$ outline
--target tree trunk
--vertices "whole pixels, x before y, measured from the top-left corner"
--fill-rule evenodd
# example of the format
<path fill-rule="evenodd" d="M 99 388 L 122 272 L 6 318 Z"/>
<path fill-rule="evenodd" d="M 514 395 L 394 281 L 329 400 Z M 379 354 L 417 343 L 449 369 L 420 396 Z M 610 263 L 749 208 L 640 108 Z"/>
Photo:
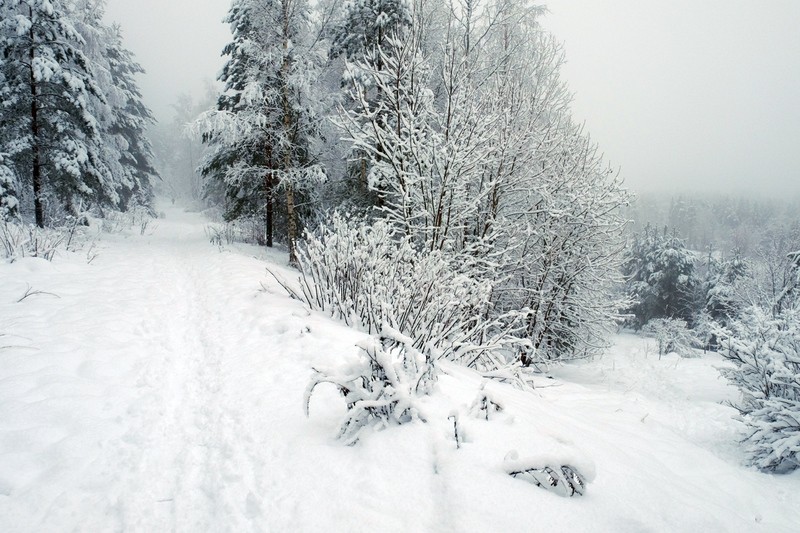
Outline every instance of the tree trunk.
<path fill-rule="evenodd" d="M 291 108 L 289 100 L 289 69 L 290 65 L 288 48 L 290 36 L 289 25 L 290 0 L 282 0 L 283 28 L 283 47 L 284 55 L 281 70 L 282 78 L 283 120 L 284 134 L 288 136 L 292 126 Z M 286 192 L 287 222 L 287 235 L 290 265 L 296 266 L 298 262 L 296 252 L 296 243 L 298 235 L 293 186 L 290 180 L 285 184 Z M 286 147 L 284 153 L 284 172 L 288 173 L 292 166 L 291 147 Z"/>
<path fill-rule="evenodd" d="M 267 146 L 267 161 L 270 168 L 268 172 L 266 173 L 264 181 L 264 188 L 266 211 L 265 215 L 266 245 L 268 247 L 273 247 L 274 219 L 273 179 L 272 158 L 272 148 Z"/>
<path fill-rule="evenodd" d="M 28 33 L 31 39 L 29 52 L 30 68 L 31 112 L 32 155 L 33 157 L 32 170 L 35 216 L 35 221 L 36 225 L 42 228 L 44 227 L 44 218 L 42 196 L 43 194 L 39 138 L 38 117 L 37 87 L 34 72 L 35 48 L 34 33 L 32 26 Z M 29 7 L 29 11 L 30 19 L 33 20 L 33 15 L 32 8 Z"/>
<path fill-rule="evenodd" d="M 298 232 L 295 208 L 293 187 L 290 182 L 286 186 L 286 194 L 288 237 L 289 259 L 290 265 L 297 266 L 298 262 L 296 248 L 297 234 Z"/>
<path fill-rule="evenodd" d="M 273 235 L 274 231 L 273 227 L 274 217 L 273 192 L 272 187 L 272 169 L 267 174 L 265 182 L 266 196 L 266 246 L 271 248 L 273 245 Z"/>

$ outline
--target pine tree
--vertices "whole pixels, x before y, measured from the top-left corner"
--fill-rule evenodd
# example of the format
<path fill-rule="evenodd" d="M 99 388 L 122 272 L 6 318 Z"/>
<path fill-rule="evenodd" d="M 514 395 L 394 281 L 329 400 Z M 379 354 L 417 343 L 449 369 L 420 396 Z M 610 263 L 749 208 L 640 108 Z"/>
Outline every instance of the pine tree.
<path fill-rule="evenodd" d="M 771 312 L 754 306 L 745 310 L 726 328 L 718 328 L 716 334 L 721 338 L 720 353 L 734 364 L 733 368 L 721 369 L 722 375 L 741 390 L 741 399 L 733 405 L 741 412 L 748 429 L 744 442 L 750 463 L 763 470 L 781 473 L 790 472 L 800 468 L 800 311 L 796 302 L 790 307 L 784 308 L 776 316 Z"/>
<path fill-rule="evenodd" d="M 135 60 L 132 53 L 123 46 L 120 25 L 106 26 L 102 20 L 107 0 L 78 0 L 73 4 L 71 14 L 74 24 L 84 41 L 83 51 L 90 61 L 96 82 L 105 98 L 91 100 L 92 113 L 97 119 L 100 132 L 97 149 L 109 179 L 104 184 L 107 196 L 115 207 L 124 210 L 132 204 L 148 206 L 152 203 L 152 179 L 158 177 L 153 162 L 154 157 L 150 143 L 146 136 L 146 130 L 155 122 L 149 109 L 144 105 L 135 76 L 145 72 Z"/>
<path fill-rule="evenodd" d="M 109 68 L 114 105 L 112 119 L 107 127 L 107 133 L 120 139 L 120 162 L 130 176 L 130 180 L 119 189 L 121 205 L 123 209 L 135 204 L 152 207 L 153 195 L 153 180 L 159 178 L 154 162 L 153 148 L 147 136 L 147 131 L 155 122 L 153 115 L 144 103 L 143 98 L 135 78 L 136 74 L 143 74 L 144 70 L 134 58 L 132 53 L 123 46 L 120 26 L 116 25 L 107 29 L 108 41 L 106 48 L 106 57 Z"/>
<path fill-rule="evenodd" d="M 668 233 L 666 227 L 662 233 L 647 225 L 642 234 L 635 236 L 624 270 L 627 281 L 628 295 L 636 302 L 630 310 L 634 317 L 633 324 L 639 329 L 650 320 L 656 318 L 681 319 L 692 325 L 697 306 L 695 299 L 696 288 L 699 282 L 695 270 L 695 258 L 675 232 Z"/>
<path fill-rule="evenodd" d="M 0 222 L 8 218 L 12 218 L 17 215 L 18 203 L 15 190 L 16 177 L 11 169 L 6 165 L 4 156 L 0 153 Z"/>
<path fill-rule="evenodd" d="M 429 69 L 420 53 L 416 36 L 402 40 L 398 37 L 387 38 L 385 45 L 366 55 L 364 61 L 353 65 L 350 69 L 359 69 L 366 77 L 365 83 L 355 83 L 351 97 L 360 104 L 346 116 L 348 120 L 344 123 L 356 151 L 365 155 L 369 163 L 368 186 L 378 199 L 379 211 L 405 235 L 410 237 L 422 247 L 430 248 L 433 244 L 431 240 L 437 224 L 435 220 L 437 201 L 448 200 L 442 187 L 442 181 L 435 168 L 436 152 L 443 144 L 440 134 L 434 130 L 437 114 L 433 104 L 433 95 L 428 86 Z M 370 101 L 367 95 L 368 87 L 376 88 L 379 95 Z"/>
<path fill-rule="evenodd" d="M 329 53 L 332 58 L 344 57 L 347 64 L 342 77 L 342 84 L 348 96 L 343 104 L 346 110 L 352 112 L 348 120 L 353 120 L 365 105 L 379 113 L 383 112 L 379 104 L 385 92 L 383 84 L 374 84 L 374 74 L 384 71 L 383 57 L 393 46 L 392 41 L 404 41 L 409 36 L 414 19 L 410 0 L 350 0 L 344 4 L 344 14 L 332 32 L 332 41 Z M 376 194 L 375 182 L 370 183 L 371 161 L 373 155 L 363 151 L 361 147 L 354 144 L 348 156 L 349 165 L 346 186 L 354 204 L 359 207 L 381 206 L 384 198 L 380 193 Z M 414 48 L 418 47 L 419 35 L 414 35 Z M 361 123 L 358 128 L 368 127 L 365 121 Z"/>
<path fill-rule="evenodd" d="M 239 0 L 233 3 L 227 20 L 232 26 L 234 41 L 224 49 L 229 58 L 221 78 L 226 88 L 218 103 L 217 111 L 209 114 L 201 121 L 205 139 L 215 150 L 203 165 L 204 173 L 225 183 L 230 198 L 245 200 L 251 205 L 266 203 L 268 243 L 271 238 L 271 208 L 275 190 L 283 190 L 286 215 L 286 239 L 289 249 L 290 262 L 296 263 L 296 242 L 299 236 L 297 196 L 323 176 L 313 154 L 315 141 L 319 127 L 320 95 L 314 92 L 313 79 L 317 72 L 320 55 L 314 47 L 308 4 L 303 0 L 274 0 L 266 2 Z"/>
<path fill-rule="evenodd" d="M 99 133 L 97 118 L 92 114 L 91 100 L 104 98 L 95 81 L 89 61 L 81 49 L 85 42 L 74 27 L 62 2 L 55 0 L 5 0 L 0 7 L 0 73 L 3 119 L 0 129 L 0 152 L 5 154 L 6 167 L 15 175 L 17 184 L 24 196 L 32 196 L 36 225 L 45 225 L 45 197 L 54 196 L 70 211 L 76 197 L 102 201 L 107 200 L 104 183 L 107 179 L 97 150 Z"/>
<path fill-rule="evenodd" d="M 703 290 L 705 303 L 705 311 L 710 319 L 724 326 L 737 315 L 743 303 L 736 293 L 736 287 L 738 282 L 748 276 L 750 268 L 746 260 L 738 248 L 733 250 L 730 258 L 721 261 L 710 258 Z"/>
<path fill-rule="evenodd" d="M 350 0 L 344 4 L 344 14 L 339 25 L 333 30 L 333 40 L 330 53 L 333 58 L 343 55 L 350 61 L 362 61 L 369 55 L 374 55 L 379 48 L 386 48 L 389 39 L 402 37 L 411 26 L 413 20 L 411 2 L 407 0 Z"/>
<path fill-rule="evenodd" d="M 272 151 L 276 139 L 271 129 L 275 125 L 274 117 L 261 116 L 256 108 L 261 102 L 250 100 L 250 94 L 257 90 L 263 91 L 259 84 L 275 84 L 275 80 L 259 76 L 258 56 L 260 43 L 258 13 L 253 2 L 233 2 L 224 22 L 230 24 L 233 41 L 224 47 L 223 54 L 228 57 L 218 80 L 225 84 L 224 91 L 217 99 L 217 111 L 236 117 L 253 115 L 255 120 L 262 119 L 263 127 L 251 127 L 243 131 L 237 131 L 234 139 L 222 124 L 204 131 L 204 139 L 214 151 L 201 167 L 203 175 L 222 182 L 228 204 L 225 215 L 230 220 L 249 215 L 263 215 L 265 222 L 265 242 L 270 248 L 273 244 L 275 187 L 274 172 L 276 164 Z"/>

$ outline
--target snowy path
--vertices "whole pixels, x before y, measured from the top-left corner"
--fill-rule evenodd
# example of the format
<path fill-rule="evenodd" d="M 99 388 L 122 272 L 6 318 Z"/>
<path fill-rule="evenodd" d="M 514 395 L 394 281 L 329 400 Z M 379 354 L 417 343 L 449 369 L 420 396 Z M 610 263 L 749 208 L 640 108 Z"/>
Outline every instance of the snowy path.
<path fill-rule="evenodd" d="M 265 275 L 263 262 L 232 252 L 221 253 L 208 243 L 201 218 L 172 209 L 150 236 L 107 237 L 98 257 L 89 266 L 28 259 L 7 267 L 1 298 L 14 320 L 2 326 L 9 344 L 21 345 L 5 350 L 0 409 L 2 464 L 0 471 L 0 531 L 124 530 L 147 531 L 259 531 L 291 519 L 292 513 L 279 508 L 292 500 L 292 483 L 282 483 L 292 463 L 291 428 L 302 420 L 298 395 L 307 381 L 309 362 L 302 354 L 305 310 L 284 298 L 271 308 L 258 288 Z M 56 295 L 38 294 L 17 303 L 27 286 Z M 16 332 L 35 332 L 37 338 L 12 336 Z"/>
<path fill-rule="evenodd" d="M 302 416 L 302 397 L 312 365 L 329 364 L 352 355 L 360 334 L 305 310 L 265 276 L 265 259 L 281 263 L 281 255 L 265 258 L 261 249 L 246 247 L 221 251 L 208 243 L 202 218 L 171 207 L 151 235 L 103 235 L 98 257 L 88 265 L 81 254 L 67 255 L 51 263 L 31 258 L 0 266 L 0 439 L 0 532 L 123 531 L 159 532 L 336 531 L 738 531 L 791 532 L 800 524 L 800 476 L 771 477 L 742 468 L 730 409 L 717 403 L 731 393 L 716 377 L 712 360 L 645 359 L 636 339 L 622 338 L 616 350 L 597 363 L 564 367 L 534 395 L 490 384 L 506 408 L 492 423 L 468 417 L 468 409 L 481 381 L 468 370 L 447 366 L 436 395 L 422 402 L 431 422 L 369 434 L 355 447 L 344 447 L 331 438 L 344 406 L 334 391 L 322 389 L 312 400 L 310 420 Z M 508 477 L 502 470 L 503 458 L 511 449 L 527 455 L 586 458 L 596 466 L 598 476 L 583 499 L 564 499 Z M 466 443 L 456 451 L 447 415 L 458 409 Z M 42 292 L 17 302 L 29 287 Z"/>

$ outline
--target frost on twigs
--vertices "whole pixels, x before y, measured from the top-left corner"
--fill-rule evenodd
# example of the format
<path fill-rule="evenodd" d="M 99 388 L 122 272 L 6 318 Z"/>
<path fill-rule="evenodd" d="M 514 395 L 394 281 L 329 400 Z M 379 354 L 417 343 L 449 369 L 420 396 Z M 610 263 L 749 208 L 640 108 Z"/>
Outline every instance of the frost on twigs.
<path fill-rule="evenodd" d="M 297 284 L 291 284 L 270 272 L 292 297 L 305 302 L 309 308 L 322 311 L 343 322 L 371 334 L 380 334 L 386 324 L 411 338 L 414 348 L 430 357 L 457 361 L 474 368 L 495 369 L 505 363 L 499 353 L 515 351 L 513 346 L 523 341 L 510 335 L 511 325 L 504 324 L 503 317 L 489 317 L 491 282 L 473 279 L 465 270 L 464 258 L 450 257 L 447 253 L 421 251 L 405 236 L 390 224 L 380 220 L 370 224 L 335 214 L 314 233 L 306 233 L 304 246 L 297 252 L 301 273 Z"/>
<path fill-rule="evenodd" d="M 749 462 L 761 470 L 779 473 L 787 473 L 800 468 L 800 310 L 788 309 L 774 316 L 770 312 L 754 307 L 746 310 L 726 328 L 718 328 L 716 333 L 720 339 L 720 354 L 734 364 L 733 368 L 721 368 L 722 375 L 741 390 L 741 400 L 735 404 L 749 430 L 744 442 Z"/>
<path fill-rule="evenodd" d="M 436 378 L 435 364 L 414 348 L 411 339 L 388 327 L 384 327 L 379 336 L 369 338 L 359 343 L 359 361 L 339 371 L 325 371 L 316 369 L 306 390 L 304 401 L 305 412 L 308 417 L 311 397 L 317 386 L 327 382 L 338 388 L 346 403 L 347 413 L 339 428 L 337 437 L 350 446 L 357 442 L 363 429 L 370 426 L 379 429 L 421 419 L 415 400 L 418 396 L 429 393 Z"/>
<path fill-rule="evenodd" d="M 586 490 L 586 484 L 583 478 L 576 469 L 568 465 L 563 465 L 553 468 L 548 466 L 540 467 L 530 467 L 511 470 L 508 474 L 517 479 L 522 479 L 556 494 L 567 497 L 578 496 L 582 496 Z"/>

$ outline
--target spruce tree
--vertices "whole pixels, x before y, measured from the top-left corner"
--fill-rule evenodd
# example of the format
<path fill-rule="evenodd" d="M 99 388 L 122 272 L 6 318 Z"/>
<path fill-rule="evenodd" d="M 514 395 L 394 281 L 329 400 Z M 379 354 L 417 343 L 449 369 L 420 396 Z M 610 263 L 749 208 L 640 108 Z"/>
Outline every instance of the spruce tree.
<path fill-rule="evenodd" d="M 291 263 L 296 261 L 295 245 L 299 235 L 297 197 L 323 174 L 313 155 L 313 145 L 318 134 L 320 117 L 320 98 L 313 79 L 318 70 L 319 55 L 314 48 L 308 3 L 304 0 L 234 1 L 227 19 L 231 25 L 235 40 L 224 49 L 229 58 L 220 78 L 225 84 L 225 91 L 219 100 L 217 111 L 201 120 L 204 139 L 213 146 L 213 152 L 203 165 L 204 174 L 225 182 L 229 198 L 236 199 L 237 203 L 253 206 L 264 203 L 268 223 L 267 240 L 271 242 L 271 209 L 275 191 L 282 190 L 286 217 L 286 238 Z"/>
<path fill-rule="evenodd" d="M 634 237 L 633 243 L 623 270 L 627 278 L 627 286 L 628 294 L 635 302 L 629 311 L 634 315 L 633 324 L 638 330 L 653 318 L 666 318 L 683 320 L 692 325 L 696 309 L 695 294 L 699 282 L 695 270 L 695 258 L 675 232 L 669 233 L 665 227 L 662 233 L 648 225 L 641 234 Z"/>
<path fill-rule="evenodd" d="M 110 93 L 112 92 L 115 104 L 112 109 L 112 118 L 106 126 L 106 131 L 120 140 L 119 160 L 125 170 L 129 179 L 119 187 L 120 208 L 125 209 L 134 204 L 152 207 L 153 193 L 153 179 L 159 179 L 158 173 L 154 166 L 154 156 L 152 146 L 147 136 L 147 129 L 156 122 L 145 103 L 135 78 L 136 74 L 143 74 L 144 70 L 134 57 L 132 53 L 123 46 L 120 27 L 116 25 L 106 29 L 106 34 L 108 39 L 105 49 L 111 81 Z"/>
<path fill-rule="evenodd" d="M 344 5 L 344 14 L 339 25 L 334 30 L 333 40 L 330 53 L 333 58 L 343 55 L 350 61 L 360 61 L 373 54 L 380 48 L 386 47 L 390 39 L 402 36 L 412 25 L 412 10 L 409 0 L 351 0 Z"/>
<path fill-rule="evenodd" d="M 114 208 L 125 210 L 133 203 L 148 206 L 152 203 L 152 179 L 158 175 L 153 165 L 154 156 L 145 132 L 155 121 L 143 102 L 135 76 L 144 72 L 131 53 L 123 44 L 119 25 L 108 26 L 102 22 L 106 0 L 76 0 L 72 6 L 71 15 L 76 29 L 84 40 L 83 52 L 90 61 L 95 80 L 103 95 L 103 99 L 94 98 L 91 102 L 91 108 L 101 134 L 97 140 L 97 150 L 108 179 L 103 183 L 106 197 Z"/>
<path fill-rule="evenodd" d="M 329 53 L 331 58 L 343 57 L 348 64 L 344 70 L 342 82 L 346 95 L 350 96 L 344 104 L 346 111 L 360 113 L 364 105 L 381 114 L 380 105 L 384 92 L 380 84 L 374 86 L 374 75 L 379 75 L 386 67 L 383 61 L 384 54 L 393 54 L 393 41 L 403 41 L 409 34 L 414 23 L 411 2 L 406 0 L 350 0 L 344 6 L 344 14 L 332 32 L 332 41 Z M 370 183 L 371 163 L 373 155 L 354 145 L 348 157 L 349 163 L 346 184 L 347 193 L 358 207 L 384 206 L 385 191 L 375 188 L 375 182 Z M 358 129 L 369 127 L 364 121 Z M 352 97 L 359 93 L 357 99 Z"/>
<path fill-rule="evenodd" d="M 0 6 L 0 90 L 3 119 L 0 129 L 0 153 L 4 154 L 5 167 L 15 176 L 15 180 L 24 197 L 32 197 L 36 224 L 43 228 L 45 221 L 45 202 L 47 197 L 56 197 L 68 211 L 76 198 L 103 199 L 103 182 L 107 179 L 97 151 L 99 134 L 98 121 L 92 112 L 91 102 L 93 98 L 105 100 L 95 81 L 89 61 L 81 49 L 85 42 L 69 19 L 64 3 L 58 0 L 5 0 Z"/>

